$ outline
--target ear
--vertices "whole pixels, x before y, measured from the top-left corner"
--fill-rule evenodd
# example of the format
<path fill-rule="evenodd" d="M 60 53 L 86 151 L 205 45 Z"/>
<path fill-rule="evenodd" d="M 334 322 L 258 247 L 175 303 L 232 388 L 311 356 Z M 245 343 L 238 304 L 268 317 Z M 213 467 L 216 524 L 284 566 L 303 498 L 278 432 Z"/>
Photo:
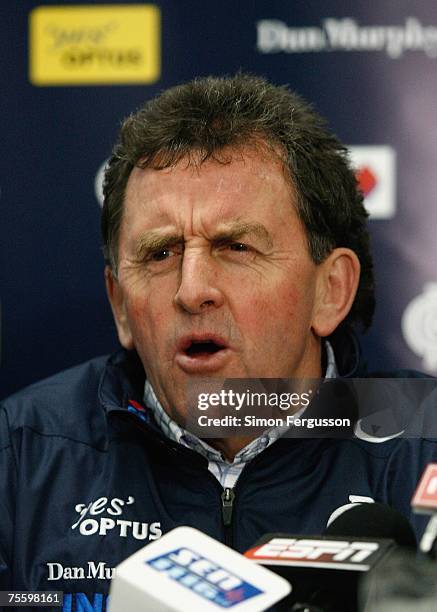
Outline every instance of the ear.
<path fill-rule="evenodd" d="M 319 273 L 317 281 L 316 298 L 312 328 L 319 337 L 325 337 L 330 335 L 346 317 L 352 306 L 358 287 L 360 275 L 360 265 L 358 257 L 352 249 L 338 248 L 332 251 L 326 260 L 319 265 Z"/>
<path fill-rule="evenodd" d="M 108 298 L 110 303 L 116 326 L 120 343 L 126 349 L 134 349 L 134 344 L 126 312 L 124 295 L 123 290 L 113 272 L 110 266 L 105 266 L 105 281 Z"/>

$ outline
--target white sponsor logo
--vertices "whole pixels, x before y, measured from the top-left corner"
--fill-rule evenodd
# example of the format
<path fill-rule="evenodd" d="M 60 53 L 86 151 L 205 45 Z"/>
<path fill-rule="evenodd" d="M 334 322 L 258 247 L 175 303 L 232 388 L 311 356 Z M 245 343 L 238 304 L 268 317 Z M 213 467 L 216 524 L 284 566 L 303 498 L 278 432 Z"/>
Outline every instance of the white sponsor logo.
<path fill-rule="evenodd" d="M 376 501 L 372 498 L 367 496 L 349 495 L 349 503 L 341 506 L 334 510 L 330 516 L 327 523 L 328 528 L 332 522 L 342 514 L 348 510 L 354 507 L 363 503 L 373 503 Z"/>
<path fill-rule="evenodd" d="M 426 284 L 422 293 L 417 296 L 409 303 L 404 312 L 401 323 L 403 335 L 409 347 L 414 353 L 422 358 L 423 367 L 427 370 L 432 372 L 437 371 L 437 283 L 432 282 Z"/>
<path fill-rule="evenodd" d="M 371 146 L 352 146 L 348 147 L 352 164 L 355 169 L 357 179 L 364 196 L 364 203 L 371 219 L 389 219 L 395 216 L 396 208 L 396 158 L 394 149 L 386 145 L 373 145 Z"/>
<path fill-rule="evenodd" d="M 106 565 L 106 562 L 101 561 L 99 562 L 89 561 L 85 567 L 77 566 L 64 566 L 58 562 L 51 562 L 47 563 L 48 573 L 47 581 L 68 580 L 83 580 L 88 579 L 107 580 L 111 580 L 113 576 L 114 568 Z"/>
<path fill-rule="evenodd" d="M 103 207 L 103 202 L 104 198 L 103 193 L 103 186 L 104 174 L 109 160 L 107 158 L 99 167 L 95 176 L 94 185 L 94 189 L 95 195 L 100 206 Z"/>
<path fill-rule="evenodd" d="M 134 504 L 135 500 L 133 496 L 129 496 L 126 501 L 120 498 L 113 498 L 101 497 L 87 505 L 83 504 L 76 504 L 75 509 L 79 516 L 78 520 L 71 526 L 72 530 L 78 529 L 81 535 L 88 536 L 96 534 L 101 535 L 106 535 L 110 532 L 114 532 L 120 537 L 132 537 L 138 540 L 155 540 L 162 536 L 160 522 L 156 522 L 148 523 L 117 518 L 122 515 L 125 507 Z M 109 517 L 104 515 L 109 513 Z"/>
<path fill-rule="evenodd" d="M 338 562 L 347 561 L 350 563 L 362 563 L 380 547 L 377 542 L 361 542 L 337 540 L 321 540 L 286 538 L 274 538 L 254 551 L 254 558 L 259 557 L 286 560 L 317 561 Z"/>
<path fill-rule="evenodd" d="M 407 17 L 403 25 L 360 25 L 354 18 L 326 18 L 320 26 L 297 27 L 290 27 L 281 20 L 265 19 L 257 22 L 257 48 L 260 53 L 279 53 L 328 52 L 332 51 L 343 52 L 385 52 L 390 59 L 399 59 L 405 52 L 416 51 L 421 51 L 431 58 L 437 58 L 437 26 L 431 25 L 424 25 L 415 17 Z"/>

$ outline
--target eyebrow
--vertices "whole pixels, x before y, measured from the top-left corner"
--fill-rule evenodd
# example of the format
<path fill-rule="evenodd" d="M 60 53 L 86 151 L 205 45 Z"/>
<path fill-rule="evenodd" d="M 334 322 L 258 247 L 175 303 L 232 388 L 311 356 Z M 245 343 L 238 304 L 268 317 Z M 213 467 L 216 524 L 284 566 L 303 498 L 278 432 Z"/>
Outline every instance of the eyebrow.
<path fill-rule="evenodd" d="M 273 241 L 265 226 L 259 223 L 246 223 L 237 221 L 226 226 L 221 230 L 217 231 L 212 238 L 212 241 L 217 242 L 234 241 L 238 240 L 247 235 L 253 235 L 265 242 L 266 246 L 270 249 L 273 245 Z"/>
<path fill-rule="evenodd" d="M 214 233 L 209 240 L 213 243 L 218 244 L 240 240 L 243 237 L 251 234 L 262 240 L 268 248 L 272 248 L 273 242 L 271 237 L 265 226 L 259 223 L 246 223 L 236 221 L 225 226 Z M 182 235 L 169 234 L 164 235 L 156 231 L 151 231 L 144 234 L 139 238 L 135 251 L 137 259 L 140 259 L 149 253 L 158 250 L 168 248 L 177 244 L 183 244 L 185 241 Z"/>
<path fill-rule="evenodd" d="M 135 253 L 137 258 L 140 259 L 151 252 L 171 247 L 177 244 L 183 244 L 184 240 L 183 236 L 173 235 L 163 235 L 155 231 L 150 231 L 140 237 L 136 246 Z"/>

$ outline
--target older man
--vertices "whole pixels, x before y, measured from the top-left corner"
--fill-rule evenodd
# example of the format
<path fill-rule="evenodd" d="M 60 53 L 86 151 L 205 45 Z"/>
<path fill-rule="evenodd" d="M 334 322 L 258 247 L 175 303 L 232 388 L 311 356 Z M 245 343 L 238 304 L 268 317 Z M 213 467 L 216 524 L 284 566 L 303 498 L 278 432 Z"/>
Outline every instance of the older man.
<path fill-rule="evenodd" d="M 316 113 L 296 95 L 259 78 L 240 74 L 231 78 L 205 78 L 166 91 L 126 120 L 106 173 L 102 222 L 108 294 L 123 350 L 110 357 L 97 359 L 33 386 L 6 401 L 1 414 L 0 564 L 4 584 L 19 589 L 53 589 L 65 591 L 64 610 L 86 600 L 103 609 L 112 567 L 136 549 L 178 525 L 191 525 L 243 551 L 265 532 L 321 533 L 335 508 L 356 501 L 389 503 L 408 515 L 411 492 L 423 466 L 436 452 L 431 442 L 396 438 L 377 444 L 356 439 L 287 438 L 282 428 L 270 428 L 258 435 L 245 433 L 205 440 L 194 435 L 187 423 L 189 387 L 201 379 L 336 378 L 365 375 L 352 327 L 370 325 L 374 307 L 372 267 L 363 204 L 345 150 Z"/>

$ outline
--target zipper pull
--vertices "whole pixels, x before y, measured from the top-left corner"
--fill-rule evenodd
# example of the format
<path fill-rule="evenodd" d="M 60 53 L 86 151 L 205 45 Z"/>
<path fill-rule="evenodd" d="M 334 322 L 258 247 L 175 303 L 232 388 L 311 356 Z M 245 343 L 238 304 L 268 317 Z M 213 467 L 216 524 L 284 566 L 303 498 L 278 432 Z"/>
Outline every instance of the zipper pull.
<path fill-rule="evenodd" d="M 231 526 L 233 508 L 233 504 L 235 497 L 234 489 L 229 487 L 224 489 L 221 495 L 222 503 L 222 512 L 223 522 L 225 526 Z"/>

